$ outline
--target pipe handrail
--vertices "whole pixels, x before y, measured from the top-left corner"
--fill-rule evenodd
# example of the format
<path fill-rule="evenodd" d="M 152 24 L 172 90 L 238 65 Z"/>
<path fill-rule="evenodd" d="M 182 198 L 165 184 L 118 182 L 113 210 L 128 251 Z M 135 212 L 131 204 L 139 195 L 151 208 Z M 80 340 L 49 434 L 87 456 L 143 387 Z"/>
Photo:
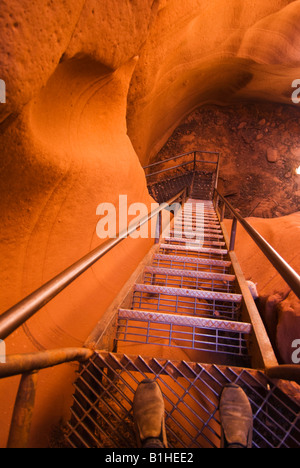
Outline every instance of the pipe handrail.
<path fill-rule="evenodd" d="M 166 163 L 170 161 L 174 161 L 182 157 L 187 156 L 191 154 L 199 153 L 204 154 L 211 154 L 218 155 L 219 157 L 220 153 L 218 152 L 209 151 L 199 150 L 195 150 L 185 153 L 181 154 L 177 156 L 166 159 L 167 160 L 158 161 L 149 165 L 143 167 L 144 170 L 154 166 Z"/>
<path fill-rule="evenodd" d="M 0 379 L 29 373 L 58 366 L 59 365 L 72 362 L 83 362 L 89 359 L 94 354 L 94 350 L 86 348 L 63 348 L 59 349 L 49 350 L 32 353 L 11 355 L 7 356 L 5 363 L 1 363 L 0 368 Z"/>
<path fill-rule="evenodd" d="M 259 248 L 275 268 L 284 280 L 290 287 L 299 299 L 300 297 L 300 276 L 278 253 L 245 219 L 241 216 L 225 198 L 221 195 L 217 189 L 215 189 L 215 193 L 222 201 L 226 205 L 233 215 L 235 220 L 239 221 L 239 222 L 254 241 Z M 230 248 L 232 251 L 233 247 L 231 244 Z M 233 234 L 232 241 L 233 241 L 235 236 Z"/>
<path fill-rule="evenodd" d="M 146 178 L 149 178 L 153 176 L 173 170 L 177 168 L 184 167 L 190 164 L 202 163 L 209 164 L 218 165 L 218 161 L 209 161 L 193 159 L 191 160 L 178 165 L 163 169 L 159 171 L 153 172 L 149 174 L 146 174 Z"/>
<path fill-rule="evenodd" d="M 188 166 L 186 165 L 193 164 L 194 162 L 194 160 L 189 160 L 191 161 L 188 161 L 178 165 L 163 169 L 159 171 L 153 172 L 149 174 L 146 174 L 146 179 L 151 177 L 152 176 L 167 172 L 178 168 Z"/>
<path fill-rule="evenodd" d="M 0 339 L 4 340 L 12 333 L 22 325 L 37 312 L 80 276 L 117 245 L 139 228 L 166 209 L 187 192 L 185 188 L 165 203 L 160 205 L 141 219 L 124 230 L 114 239 L 109 239 L 52 279 L 22 300 L 5 312 L 0 317 Z"/>
<path fill-rule="evenodd" d="M 269 368 L 265 369 L 265 374 L 271 379 L 285 380 L 289 381 L 293 381 L 299 384 L 300 384 L 300 366 L 296 364 L 283 364 Z"/>

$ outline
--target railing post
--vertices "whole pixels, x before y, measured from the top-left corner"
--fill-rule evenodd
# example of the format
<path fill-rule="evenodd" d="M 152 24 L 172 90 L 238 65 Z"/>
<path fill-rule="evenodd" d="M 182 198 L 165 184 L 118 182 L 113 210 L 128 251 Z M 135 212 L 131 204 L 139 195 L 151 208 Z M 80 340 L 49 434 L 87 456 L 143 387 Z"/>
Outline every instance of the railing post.
<path fill-rule="evenodd" d="M 194 153 L 194 163 L 193 172 L 195 172 L 196 168 L 196 150 Z"/>
<path fill-rule="evenodd" d="M 226 206 L 224 201 L 222 205 L 222 206 L 220 219 L 222 223 L 224 221 L 225 213 Z"/>
<path fill-rule="evenodd" d="M 37 379 L 38 373 L 34 371 L 22 375 L 17 395 L 14 409 L 11 424 L 7 447 L 8 448 L 28 448 L 29 439 L 32 420 L 37 384 Z"/>
<path fill-rule="evenodd" d="M 215 205 L 215 209 L 218 214 L 219 214 L 219 195 L 217 192 L 216 196 Z"/>
<path fill-rule="evenodd" d="M 218 190 L 218 185 L 220 170 L 220 153 L 218 153 L 218 159 L 217 163 L 216 174 L 215 189 Z"/>
<path fill-rule="evenodd" d="M 185 191 L 182 198 L 181 204 L 183 205 L 187 200 L 189 196 L 189 188 L 187 185 L 185 188 Z"/>
<path fill-rule="evenodd" d="M 233 251 L 235 247 L 235 242 L 237 230 L 237 218 L 235 217 L 234 216 L 232 224 L 231 235 L 229 251 Z"/>
<path fill-rule="evenodd" d="M 155 244 L 158 244 L 160 240 L 161 234 L 162 236 L 162 212 L 160 211 L 157 218 L 156 227 Z"/>

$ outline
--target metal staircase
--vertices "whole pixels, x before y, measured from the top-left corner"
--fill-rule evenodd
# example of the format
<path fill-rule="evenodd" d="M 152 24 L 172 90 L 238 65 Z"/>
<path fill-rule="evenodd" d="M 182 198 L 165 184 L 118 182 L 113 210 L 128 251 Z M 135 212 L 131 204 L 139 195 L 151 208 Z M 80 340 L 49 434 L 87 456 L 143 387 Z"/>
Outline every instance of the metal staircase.
<path fill-rule="evenodd" d="M 72 362 L 80 363 L 68 424 L 62 428 L 63 439 L 58 445 L 74 448 L 136 448 L 132 410 L 132 403 L 138 384 L 145 378 L 157 379 L 164 396 L 167 437 L 170 448 L 185 449 L 220 446 L 221 431 L 218 410 L 220 393 L 226 383 L 233 382 L 241 386 L 247 394 L 253 409 L 254 421 L 253 447 L 278 448 L 300 448 L 300 376 L 299 365 L 279 365 L 235 253 L 235 243 L 237 223 L 241 225 L 300 300 L 300 277 L 268 243 L 228 202 L 218 190 L 219 153 L 197 151 L 152 164 L 145 168 L 149 192 L 160 205 L 113 238 L 107 240 L 6 311 L 0 315 L 0 341 L 7 338 L 129 235 L 151 221 L 156 219 L 156 237 L 153 247 L 100 320 L 83 347 L 50 349 L 30 354 L 8 355 L 0 367 L 0 380 L 21 375 L 18 391 L 11 419 L 7 448 L 29 448 L 33 413 L 37 388 L 37 375 L 40 370 Z M 174 211 L 172 222 L 164 225 L 162 212 Z M 225 216 L 233 218 L 230 237 L 223 221 Z"/>
<path fill-rule="evenodd" d="M 247 347 L 247 340 L 251 334 L 251 324 L 240 322 L 240 310 L 242 295 L 236 292 L 236 276 L 229 273 L 231 266 L 224 240 L 215 242 L 215 235 L 222 236 L 212 203 L 189 199 L 180 213 L 174 220 L 174 226 L 170 233 L 170 237 L 164 237 L 159 247 L 158 253 L 154 255 L 151 265 L 145 268 L 143 282 L 134 285 L 131 308 L 119 310 L 117 338 L 119 351 L 126 351 L 126 343 L 131 342 L 143 345 L 148 344 L 186 349 L 197 351 L 199 362 L 212 362 L 218 364 L 249 366 L 250 362 Z M 201 211 L 204 215 L 198 218 L 196 213 Z M 179 237 L 179 232 L 185 233 Z M 192 236 L 200 239 L 191 239 Z M 204 355 L 201 359 L 201 350 Z M 196 209 L 201 205 L 201 210 Z M 121 341 L 125 346 L 120 346 Z"/>
<path fill-rule="evenodd" d="M 222 218 L 212 200 L 216 175 L 215 169 L 202 185 L 204 172 L 194 170 L 193 174 L 174 176 L 151 185 L 149 190 L 160 201 L 166 188 L 169 196 L 176 194 L 188 177 L 190 185 L 189 196 L 182 205 L 182 209 L 176 214 L 167 232 L 164 232 L 139 269 L 125 288 L 126 293 L 122 300 L 118 298 L 88 341 L 87 346 L 95 349 L 94 355 L 81 366 L 75 385 L 74 400 L 68 425 L 67 445 L 73 448 L 136 448 L 132 413 L 132 402 L 138 383 L 146 377 L 157 379 L 165 397 L 167 434 L 170 448 L 220 447 L 220 424 L 218 414 L 218 399 L 224 384 L 235 381 L 245 390 L 252 404 L 254 416 L 254 447 L 300 447 L 299 405 L 287 396 L 275 382 L 267 377 L 257 364 L 263 360 L 251 314 L 254 304 L 239 266 L 229 248 L 229 239 L 225 236 L 220 222 Z"/>

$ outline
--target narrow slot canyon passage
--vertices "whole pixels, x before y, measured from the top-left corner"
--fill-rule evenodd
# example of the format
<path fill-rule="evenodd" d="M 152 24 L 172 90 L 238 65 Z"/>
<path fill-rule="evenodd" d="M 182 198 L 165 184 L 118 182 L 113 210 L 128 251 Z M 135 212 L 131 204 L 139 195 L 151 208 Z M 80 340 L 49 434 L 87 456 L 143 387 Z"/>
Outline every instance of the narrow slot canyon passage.
<path fill-rule="evenodd" d="M 119 232 L 125 229 L 138 212 L 124 216 L 124 207 L 119 205 L 120 195 L 131 205 L 142 204 L 149 213 L 156 201 L 150 189 L 145 166 L 198 150 L 220 153 L 219 188 L 225 198 L 266 240 L 299 275 L 300 269 L 300 175 L 296 172 L 300 164 L 300 0 L 109 0 L 38 0 L 2 0 L 0 18 L 0 315 L 105 242 L 96 232 L 104 203 L 114 207 Z M 105 319 L 107 312 L 121 295 L 129 280 L 141 266 L 157 268 L 161 265 L 142 264 L 155 246 L 154 236 L 124 239 L 63 291 L 17 328 L 3 342 L 7 356 L 41 352 L 62 348 L 82 347 Z M 238 224 L 235 251 L 246 281 L 255 283 L 259 296 L 257 303 L 260 316 L 279 364 L 295 364 L 293 343 L 300 342 L 300 300 L 242 228 Z M 73 362 L 40 371 L 28 446 L 35 448 L 44 448 L 58 443 L 58 432 L 69 422 L 78 363 Z M 0 448 L 7 447 L 12 416 L 21 377 L 0 378 Z M 293 400 L 300 401 L 298 384 L 290 382 L 285 390 Z M 179 287 L 198 289 L 194 274 Z M 173 355 L 179 360 L 198 358 L 179 349 Z M 229 233 L 232 225 L 232 215 L 226 211 L 224 223 Z M 111 361 L 101 356 L 101 367 Z M 176 176 L 184 175 L 182 168 L 177 168 Z M 178 274 L 171 286 L 178 286 Z M 173 160 L 162 167 L 175 166 Z"/>

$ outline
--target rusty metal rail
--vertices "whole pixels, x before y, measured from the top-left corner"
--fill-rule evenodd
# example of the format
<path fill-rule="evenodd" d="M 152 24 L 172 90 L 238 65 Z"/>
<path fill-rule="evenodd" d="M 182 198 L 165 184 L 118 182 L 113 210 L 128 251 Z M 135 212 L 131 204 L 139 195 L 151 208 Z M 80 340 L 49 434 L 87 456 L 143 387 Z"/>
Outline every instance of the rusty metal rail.
<path fill-rule="evenodd" d="M 39 353 L 9 356 L 5 357 L 7 362 L 0 365 L 0 379 L 22 375 L 14 408 L 8 441 L 7 448 L 23 448 L 27 447 L 29 437 L 36 392 L 37 384 L 37 371 L 70 362 L 81 362 L 89 359 L 94 351 L 84 348 L 66 348 L 68 349 L 50 350 Z M 0 316 L 0 339 L 4 340 L 6 338 L 55 297 L 112 249 L 139 228 L 157 216 L 158 218 L 156 236 L 161 236 L 162 220 L 162 212 L 178 200 L 184 201 L 187 189 L 183 189 L 166 203 L 162 204 L 140 220 L 120 233 L 116 239 L 109 240 L 78 261 Z"/>
<path fill-rule="evenodd" d="M 219 171 L 220 163 L 220 154 L 221 153 L 217 152 L 198 150 L 193 151 L 181 154 L 173 158 L 169 158 L 165 160 L 156 162 L 149 165 L 142 167 L 145 171 L 147 180 L 148 179 L 153 176 L 155 176 L 177 169 L 185 167 L 192 164 L 191 170 L 194 172 L 196 169 L 198 163 L 203 163 L 216 166 L 216 179 L 218 180 Z M 188 157 L 188 160 L 181 163 L 156 171 L 151 171 L 156 167 L 165 164 L 171 161 L 175 162 L 175 161 Z M 197 155 L 214 155 L 218 157 L 216 161 L 205 160 L 201 159 L 197 159 Z"/>
<path fill-rule="evenodd" d="M 14 306 L 0 316 L 0 339 L 4 340 L 18 328 L 74 281 L 121 242 L 140 227 L 147 223 L 153 218 L 158 216 L 159 221 L 158 238 L 161 230 L 161 217 L 162 211 L 166 209 L 178 200 L 186 195 L 186 189 L 183 189 L 166 203 L 162 204 L 140 220 L 120 233 L 117 238 L 108 240 L 58 275 Z"/>
<path fill-rule="evenodd" d="M 44 352 L 29 354 L 8 356 L 6 362 L 0 365 L 0 377 L 1 379 L 22 374 L 12 417 L 9 435 L 8 439 L 7 448 L 27 448 L 28 444 L 37 388 L 37 378 L 39 370 L 45 369 L 69 362 L 83 362 L 92 357 L 94 351 L 84 348 L 65 348 L 67 349 L 49 350 Z"/>

